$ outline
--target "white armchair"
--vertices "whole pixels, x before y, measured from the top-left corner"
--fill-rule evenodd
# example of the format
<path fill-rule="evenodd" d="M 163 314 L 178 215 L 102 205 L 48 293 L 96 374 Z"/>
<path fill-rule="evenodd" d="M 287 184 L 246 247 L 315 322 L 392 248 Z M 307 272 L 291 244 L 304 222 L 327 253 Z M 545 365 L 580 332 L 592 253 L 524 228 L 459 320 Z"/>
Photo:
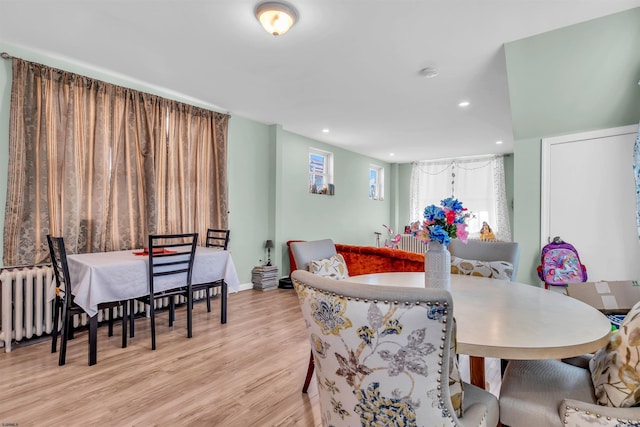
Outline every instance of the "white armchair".
<path fill-rule="evenodd" d="M 455 362 L 455 341 L 452 297 L 448 291 L 440 289 L 410 288 L 399 286 L 374 286 L 342 282 L 321 277 L 298 269 L 291 276 L 299 298 L 316 365 L 316 375 L 323 426 L 385 425 L 452 426 L 495 426 L 498 422 L 498 403 L 496 397 L 486 391 L 460 381 Z"/>

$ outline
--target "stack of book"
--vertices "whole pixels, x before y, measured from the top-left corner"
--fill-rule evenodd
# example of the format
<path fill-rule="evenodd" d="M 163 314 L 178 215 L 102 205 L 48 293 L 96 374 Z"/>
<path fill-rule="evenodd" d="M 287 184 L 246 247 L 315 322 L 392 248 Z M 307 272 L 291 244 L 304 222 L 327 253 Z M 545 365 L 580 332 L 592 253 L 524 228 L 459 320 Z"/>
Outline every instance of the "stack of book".
<path fill-rule="evenodd" d="M 278 266 L 270 266 L 264 265 L 266 266 L 257 266 L 252 269 L 252 278 L 253 288 L 264 291 L 274 289 L 276 289 L 278 285 Z"/>

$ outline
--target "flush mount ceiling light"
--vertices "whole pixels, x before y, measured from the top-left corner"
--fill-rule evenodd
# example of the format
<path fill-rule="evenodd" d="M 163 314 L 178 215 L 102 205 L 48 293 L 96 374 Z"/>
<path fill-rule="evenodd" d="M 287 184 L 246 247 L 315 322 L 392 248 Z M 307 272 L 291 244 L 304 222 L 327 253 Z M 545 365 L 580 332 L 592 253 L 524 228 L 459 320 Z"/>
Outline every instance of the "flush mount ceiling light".
<path fill-rule="evenodd" d="M 294 25 L 298 18 L 297 13 L 293 7 L 287 4 L 280 2 L 264 2 L 257 5 L 255 11 L 255 15 L 265 30 L 269 33 L 275 36 L 281 35 L 285 33 Z"/>

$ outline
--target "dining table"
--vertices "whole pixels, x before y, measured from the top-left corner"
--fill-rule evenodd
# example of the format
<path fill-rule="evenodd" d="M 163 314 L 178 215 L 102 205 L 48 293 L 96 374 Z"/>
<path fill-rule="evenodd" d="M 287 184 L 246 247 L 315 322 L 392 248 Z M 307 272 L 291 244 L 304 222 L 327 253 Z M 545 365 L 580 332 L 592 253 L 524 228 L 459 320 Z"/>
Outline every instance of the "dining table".
<path fill-rule="evenodd" d="M 131 300 L 148 294 L 149 257 L 142 249 L 66 255 L 71 281 L 71 289 L 75 303 L 82 307 L 89 317 L 89 365 L 95 364 L 97 357 L 97 325 L 98 305 L 102 303 Z M 207 283 L 223 279 L 230 291 L 237 292 L 239 288 L 239 280 L 231 254 L 228 250 L 197 246 L 195 254 L 192 273 L 192 284 Z M 186 273 L 182 275 L 166 276 L 154 282 L 155 291 L 161 291 L 175 287 L 176 282 L 185 283 Z M 221 323 L 226 323 L 227 292 L 221 291 Z"/>
<path fill-rule="evenodd" d="M 591 353 L 607 345 L 611 329 L 609 319 L 596 309 L 580 301 L 559 293 L 528 284 L 481 277 L 451 274 L 451 290 L 454 316 L 457 326 L 457 353 L 470 355 L 470 383 L 485 388 L 484 357 L 511 360 L 560 359 Z M 370 285 L 425 287 L 424 272 L 395 272 L 368 274 L 348 277 L 345 281 Z"/>

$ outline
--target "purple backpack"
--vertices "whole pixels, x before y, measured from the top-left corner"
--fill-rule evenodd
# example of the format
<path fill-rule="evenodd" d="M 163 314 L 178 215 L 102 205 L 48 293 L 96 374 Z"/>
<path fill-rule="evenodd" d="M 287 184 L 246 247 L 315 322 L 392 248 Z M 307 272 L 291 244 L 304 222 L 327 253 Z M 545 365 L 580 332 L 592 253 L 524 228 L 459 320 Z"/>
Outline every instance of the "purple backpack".
<path fill-rule="evenodd" d="M 586 268 L 581 262 L 577 250 L 570 244 L 565 242 L 559 237 L 555 237 L 553 241 L 544 246 L 541 252 L 541 264 L 537 268 L 538 275 L 541 280 L 545 282 L 545 288 L 549 285 L 560 286 L 564 286 L 568 283 L 583 282 L 587 282 L 587 275 Z"/>

